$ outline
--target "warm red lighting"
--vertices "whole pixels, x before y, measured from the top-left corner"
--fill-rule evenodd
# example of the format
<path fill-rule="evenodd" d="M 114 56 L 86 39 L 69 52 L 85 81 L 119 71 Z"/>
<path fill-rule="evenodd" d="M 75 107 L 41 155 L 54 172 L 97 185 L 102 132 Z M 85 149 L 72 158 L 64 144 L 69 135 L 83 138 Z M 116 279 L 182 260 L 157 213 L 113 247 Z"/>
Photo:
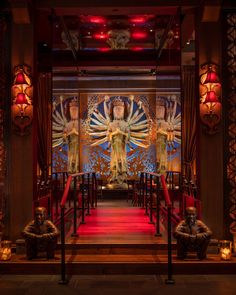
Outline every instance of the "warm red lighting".
<path fill-rule="evenodd" d="M 100 24 L 104 24 L 106 22 L 105 18 L 104 18 L 100 16 L 91 16 L 90 18 L 89 16 L 89 20 L 91 23 Z"/>
<path fill-rule="evenodd" d="M 28 84 L 26 81 L 24 74 L 21 72 L 19 72 L 16 76 L 14 85 L 15 84 L 20 85 L 24 84 Z"/>
<path fill-rule="evenodd" d="M 132 47 L 131 50 L 134 51 L 142 51 L 144 49 L 141 47 Z"/>
<path fill-rule="evenodd" d="M 107 37 L 109 36 L 105 33 L 97 33 L 92 36 L 96 39 L 101 39 L 101 40 L 109 38 Z"/>
<path fill-rule="evenodd" d="M 143 39 L 147 37 L 147 33 L 145 32 L 133 32 L 132 34 L 132 38 L 137 39 Z"/>
<path fill-rule="evenodd" d="M 204 103 L 214 103 L 219 102 L 218 97 L 217 97 L 215 92 L 214 91 L 211 91 L 207 92 L 207 93 Z"/>
<path fill-rule="evenodd" d="M 219 78 L 216 72 L 210 70 L 207 74 L 206 78 L 204 82 L 204 84 L 211 83 L 217 83 L 219 82 Z"/>
<path fill-rule="evenodd" d="M 107 52 L 111 50 L 111 49 L 107 47 L 105 47 L 97 49 L 101 52 Z"/>
<path fill-rule="evenodd" d="M 135 16 L 137 17 L 132 17 L 130 20 L 131 23 L 136 23 L 137 24 L 144 23 L 146 20 L 147 19 L 143 16 Z"/>
<path fill-rule="evenodd" d="M 28 102 L 26 98 L 26 95 L 23 93 L 18 93 L 16 97 L 15 104 L 23 105 L 24 104 L 28 104 Z"/>

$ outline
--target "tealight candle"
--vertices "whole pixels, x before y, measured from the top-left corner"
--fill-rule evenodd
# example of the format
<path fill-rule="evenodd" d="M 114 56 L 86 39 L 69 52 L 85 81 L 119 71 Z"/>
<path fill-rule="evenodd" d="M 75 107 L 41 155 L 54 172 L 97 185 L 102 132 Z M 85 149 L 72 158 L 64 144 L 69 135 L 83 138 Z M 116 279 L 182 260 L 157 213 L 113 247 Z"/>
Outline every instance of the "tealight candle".
<path fill-rule="evenodd" d="M 223 260 L 229 260 L 231 259 L 232 251 L 232 243 L 231 241 L 223 240 L 224 241 L 220 241 L 220 258 Z"/>
<path fill-rule="evenodd" d="M 11 241 L 3 241 L 1 242 L 0 255 L 0 260 L 6 261 L 7 260 L 11 259 Z"/>

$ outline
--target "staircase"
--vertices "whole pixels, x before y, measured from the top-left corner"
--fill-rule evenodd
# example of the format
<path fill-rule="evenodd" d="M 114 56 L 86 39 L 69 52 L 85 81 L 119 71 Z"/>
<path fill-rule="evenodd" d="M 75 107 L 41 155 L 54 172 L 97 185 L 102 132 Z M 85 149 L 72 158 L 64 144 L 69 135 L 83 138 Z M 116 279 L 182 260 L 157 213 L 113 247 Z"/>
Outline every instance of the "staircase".
<path fill-rule="evenodd" d="M 138 207 L 134 207 L 125 199 L 120 200 L 103 200 L 98 203 L 98 208 L 91 211 L 91 215 L 86 217 L 86 223 L 79 226 L 78 233 L 78 237 L 73 237 L 69 234 L 66 241 L 66 272 L 69 276 L 73 274 L 88 275 L 115 274 L 167 274 L 167 246 L 165 234 L 160 237 L 156 237 L 154 225 L 149 223 L 148 216 L 144 215 L 144 210 Z M 221 261 L 217 253 L 217 246 L 214 242 L 209 246 L 207 259 L 202 261 L 197 260 L 194 254 L 185 260 L 181 261 L 176 259 L 176 246 L 173 240 L 172 248 L 173 266 L 173 274 L 235 274 L 236 264 L 236 257 L 229 261 Z M 48 261 L 42 256 L 32 261 L 26 260 L 25 255 L 13 253 L 11 261 L 0 261 L 0 274 L 60 274 L 61 269 L 60 258 L 60 244 L 58 244 L 58 248 L 54 259 Z M 163 227 L 161 232 L 165 232 Z"/>

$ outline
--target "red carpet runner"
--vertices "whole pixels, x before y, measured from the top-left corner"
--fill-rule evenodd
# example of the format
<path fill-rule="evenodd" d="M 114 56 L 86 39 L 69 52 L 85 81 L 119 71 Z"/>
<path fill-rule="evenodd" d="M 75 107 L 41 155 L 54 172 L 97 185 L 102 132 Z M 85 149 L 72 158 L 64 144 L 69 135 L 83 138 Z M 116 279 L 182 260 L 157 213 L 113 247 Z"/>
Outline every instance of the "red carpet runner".
<path fill-rule="evenodd" d="M 86 224 L 79 227 L 78 232 L 80 238 L 86 238 L 90 239 L 90 242 L 92 238 L 101 239 L 111 239 L 120 240 L 120 242 L 140 242 L 140 240 L 147 242 L 154 237 L 155 229 L 153 224 L 149 224 L 148 216 L 144 216 L 144 210 L 140 208 L 136 207 L 101 207 L 91 211 L 91 216 L 86 216 Z"/>

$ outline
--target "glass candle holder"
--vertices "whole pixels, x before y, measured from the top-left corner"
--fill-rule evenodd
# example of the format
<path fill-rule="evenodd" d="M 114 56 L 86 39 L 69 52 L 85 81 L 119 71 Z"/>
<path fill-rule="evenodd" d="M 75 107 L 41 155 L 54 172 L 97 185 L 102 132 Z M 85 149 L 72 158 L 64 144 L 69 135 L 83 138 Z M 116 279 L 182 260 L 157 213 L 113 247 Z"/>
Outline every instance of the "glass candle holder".
<path fill-rule="evenodd" d="M 5 240 L 4 239 L 1 243 L 0 254 L 0 260 L 4 261 L 12 259 L 11 258 L 11 241 Z"/>
<path fill-rule="evenodd" d="M 230 260 L 232 255 L 232 242 L 228 240 L 221 240 L 219 246 L 219 250 L 220 258 L 223 260 Z"/>

